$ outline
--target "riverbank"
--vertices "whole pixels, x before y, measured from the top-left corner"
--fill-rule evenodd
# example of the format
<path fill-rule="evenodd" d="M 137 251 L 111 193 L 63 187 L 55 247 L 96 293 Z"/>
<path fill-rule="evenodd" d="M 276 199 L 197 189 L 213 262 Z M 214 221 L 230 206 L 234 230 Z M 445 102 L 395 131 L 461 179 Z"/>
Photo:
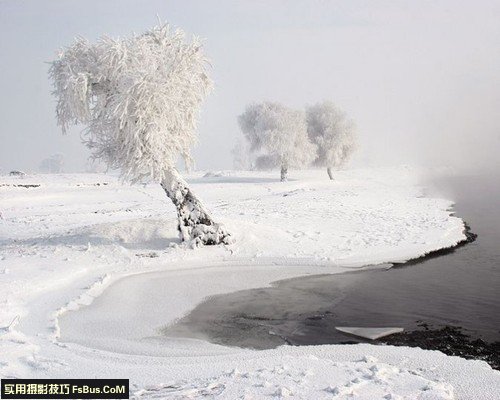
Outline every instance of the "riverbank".
<path fill-rule="evenodd" d="M 496 186 L 497 178 L 475 176 L 471 177 L 453 177 L 436 183 L 440 190 L 452 191 L 461 215 L 465 215 L 481 233 L 479 237 L 465 224 L 465 239 L 453 247 L 440 249 L 402 263 L 397 263 L 389 270 L 369 271 L 332 276 L 307 277 L 274 283 L 273 288 L 262 288 L 213 297 L 197 307 L 175 325 L 166 329 L 165 334 L 198 337 L 220 344 L 265 349 L 285 344 L 296 345 L 366 343 L 416 346 L 431 350 L 440 350 L 447 354 L 486 361 L 498 370 L 500 334 L 498 330 L 500 310 L 496 290 L 500 282 L 498 242 L 500 238 L 500 218 L 497 214 L 496 206 L 500 193 Z M 405 332 L 374 341 L 337 332 L 336 326 L 396 326 L 405 328 Z"/>
<path fill-rule="evenodd" d="M 486 362 L 494 369 L 500 370 L 500 341 L 490 343 L 478 338 L 473 338 L 469 335 L 463 332 L 460 328 L 449 326 L 438 329 L 434 329 L 425 323 L 420 323 L 421 329 L 409 332 L 397 333 L 381 340 L 379 342 L 391 345 L 416 347 L 428 350 L 438 350 L 450 356 L 457 356 L 469 359 L 482 360 Z"/>
<path fill-rule="evenodd" d="M 369 398 L 382 393 L 413 397 L 423 391 L 442 399 L 478 393 L 486 399 L 499 378 L 485 363 L 458 359 L 417 349 L 365 346 L 306 348 L 283 347 L 263 352 L 222 347 L 195 340 L 162 340 L 160 328 L 185 315 L 208 296 L 269 285 L 272 281 L 311 274 L 345 272 L 371 264 L 405 260 L 463 241 L 463 221 L 450 215 L 451 201 L 423 197 L 416 184 L 415 171 L 404 169 L 341 171 L 334 183 L 324 178 L 324 171 L 295 172 L 288 183 L 281 183 L 275 173 L 226 173 L 204 178 L 201 172 L 187 178 L 219 222 L 225 223 L 236 239 L 234 246 L 193 249 L 178 244 L 174 210 L 157 185 L 127 186 L 107 175 L 65 175 L 25 177 L 21 187 L 10 177 L 2 177 L 2 212 L 0 260 L 0 301 L 4 305 L 0 310 L 0 376 L 5 377 L 46 378 L 55 377 L 129 377 L 136 397 L 151 397 L 159 393 L 166 398 L 190 394 L 193 398 L 217 394 L 221 399 L 244 395 L 249 386 L 250 394 L 264 398 L 293 392 L 299 397 L 325 398 L 335 391 L 353 390 Z M 58 323 L 67 317 L 89 316 L 95 310 L 109 310 L 87 326 L 73 342 L 63 340 L 71 331 Z M 164 274 L 167 279 L 152 292 L 147 285 L 156 283 L 155 274 Z M 128 290 L 119 291 L 120 299 L 109 301 L 116 294 L 111 288 L 124 284 Z M 74 343 L 92 338 L 97 340 L 91 345 Z M 145 282 L 144 288 L 133 283 L 134 279 Z M 431 367 L 437 363 L 442 367 L 438 373 Z"/>

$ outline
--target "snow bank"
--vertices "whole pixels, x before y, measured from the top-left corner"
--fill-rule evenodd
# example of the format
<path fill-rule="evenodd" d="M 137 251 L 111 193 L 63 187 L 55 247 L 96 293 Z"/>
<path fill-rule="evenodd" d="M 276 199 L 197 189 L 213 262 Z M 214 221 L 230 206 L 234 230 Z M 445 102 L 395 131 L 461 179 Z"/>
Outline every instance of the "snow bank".
<path fill-rule="evenodd" d="M 284 356 L 279 363 L 260 368 L 252 368 L 247 365 L 244 372 L 237 369 L 224 372 L 211 378 L 186 380 L 151 386 L 134 392 L 134 398 L 144 399 L 153 398 L 177 398 L 182 399 L 207 397 L 231 400 L 241 398 L 245 399 L 288 398 L 311 399 L 351 398 L 371 400 L 376 399 L 454 399 L 454 390 L 450 384 L 426 379 L 414 371 L 379 362 L 374 357 L 363 357 L 360 361 L 339 363 L 326 358 L 321 358 L 312 355 L 295 357 Z"/>
<path fill-rule="evenodd" d="M 417 349 L 365 346 L 282 347 L 264 352 L 228 348 L 186 339 L 172 339 L 168 344 L 158 339 L 159 322 L 174 321 L 208 295 L 268 284 L 274 280 L 311 273 L 336 273 L 370 264 L 409 259 L 463 240 L 463 221 L 450 215 L 450 200 L 423 198 L 411 170 L 340 171 L 335 182 L 330 182 L 323 171 L 294 172 L 288 183 L 279 183 L 275 173 L 229 173 L 207 179 L 202 172 L 189 177 L 193 188 L 218 220 L 225 223 L 236 239 L 235 245 L 192 250 L 178 244 L 175 210 L 158 185 L 128 186 L 107 175 L 41 175 L 0 178 L 0 212 L 0 324 L 0 377 L 130 377 L 136 397 L 190 398 L 218 395 L 223 398 L 281 398 L 293 395 L 297 398 L 347 397 L 351 393 L 368 398 L 492 398 L 499 390 L 499 375 L 483 362 L 469 361 Z M 130 286 L 114 320 L 122 322 L 136 311 L 135 324 L 94 327 L 102 332 L 101 343 L 93 348 L 57 340 L 58 316 L 79 318 L 107 301 L 111 291 L 103 288 L 128 282 L 136 274 L 155 271 L 172 274 L 171 283 L 163 289 L 161 304 L 134 304 L 138 287 Z M 19 324 L 7 328 L 18 315 Z M 159 293 L 150 293 L 153 300 Z"/>

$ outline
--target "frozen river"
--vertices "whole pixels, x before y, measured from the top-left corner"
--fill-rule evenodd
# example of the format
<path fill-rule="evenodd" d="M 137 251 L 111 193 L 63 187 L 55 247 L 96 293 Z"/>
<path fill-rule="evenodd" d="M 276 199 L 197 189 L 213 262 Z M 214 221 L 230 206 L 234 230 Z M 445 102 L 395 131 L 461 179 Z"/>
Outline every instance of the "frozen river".
<path fill-rule="evenodd" d="M 390 326 L 403 327 L 406 331 L 419 329 L 423 323 L 435 329 L 447 326 L 459 327 L 474 339 L 480 338 L 488 342 L 500 341 L 500 190 L 497 176 L 469 176 L 436 181 L 429 185 L 428 195 L 455 199 L 455 213 L 465 220 L 478 236 L 477 240 L 444 255 L 429 258 L 417 263 L 412 262 L 386 270 L 363 271 L 338 275 L 322 275 L 303 277 L 282 281 L 270 288 L 254 289 L 216 296 L 201 304 L 178 323 L 165 331 L 167 335 L 192 336 L 207 339 L 212 342 L 227 345 L 258 348 L 271 348 L 284 343 L 300 345 L 351 342 L 359 340 L 335 330 L 335 326 Z"/>

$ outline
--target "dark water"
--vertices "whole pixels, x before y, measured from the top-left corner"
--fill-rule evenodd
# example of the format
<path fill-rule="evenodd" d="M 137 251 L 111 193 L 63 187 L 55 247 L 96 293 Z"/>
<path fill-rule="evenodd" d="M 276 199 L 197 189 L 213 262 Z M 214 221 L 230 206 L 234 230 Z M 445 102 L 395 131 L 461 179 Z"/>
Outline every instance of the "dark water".
<path fill-rule="evenodd" d="M 448 254 L 402 265 L 388 270 L 364 271 L 340 275 L 311 276 L 282 281 L 271 288 L 248 290 L 217 296 L 200 305 L 176 325 L 165 330 L 165 334 L 198 337 L 220 344 L 261 349 L 274 347 L 286 343 L 295 345 L 357 342 L 363 340 L 335 331 L 334 326 L 394 326 L 416 331 L 424 323 L 438 329 L 447 326 L 459 327 L 473 339 L 481 338 L 487 342 L 500 341 L 500 184 L 497 176 L 473 176 L 434 181 L 426 194 L 455 199 L 455 212 L 469 224 L 472 231 L 478 235 L 476 241 L 465 245 Z"/>

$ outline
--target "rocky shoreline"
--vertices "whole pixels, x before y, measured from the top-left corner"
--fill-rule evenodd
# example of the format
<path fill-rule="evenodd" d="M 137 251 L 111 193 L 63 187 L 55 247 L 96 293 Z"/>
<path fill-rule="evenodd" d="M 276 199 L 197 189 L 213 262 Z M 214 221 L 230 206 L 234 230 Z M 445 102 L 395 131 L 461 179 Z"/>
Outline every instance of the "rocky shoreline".
<path fill-rule="evenodd" d="M 434 329 L 426 323 L 422 322 L 418 324 L 422 329 L 394 334 L 381 339 L 376 342 L 390 345 L 416 347 L 428 350 L 438 350 L 448 355 L 461 357 L 467 359 L 473 359 L 482 360 L 488 363 L 493 369 L 500 370 L 500 341 L 489 343 L 479 338 L 474 339 L 463 331 L 461 327 L 448 326 L 438 329 Z"/>
<path fill-rule="evenodd" d="M 455 326 L 447 326 L 437 329 L 432 328 L 429 324 L 418 320 L 418 326 L 422 329 L 394 334 L 377 341 L 377 343 L 400 346 L 417 347 L 428 350 L 438 350 L 448 355 L 457 356 L 468 359 L 476 359 L 486 361 L 493 369 L 500 370 L 500 341 L 497 341 L 489 343 L 479 338 L 475 339 L 463 331 L 463 328 Z M 434 251 L 420 257 L 401 263 L 395 263 L 393 267 L 401 267 L 418 264 L 429 259 L 446 255 L 452 253 L 458 248 L 473 242 L 477 239 L 478 235 L 472 232 L 470 226 L 464 221 L 464 233 L 466 238 L 455 246 Z"/>

